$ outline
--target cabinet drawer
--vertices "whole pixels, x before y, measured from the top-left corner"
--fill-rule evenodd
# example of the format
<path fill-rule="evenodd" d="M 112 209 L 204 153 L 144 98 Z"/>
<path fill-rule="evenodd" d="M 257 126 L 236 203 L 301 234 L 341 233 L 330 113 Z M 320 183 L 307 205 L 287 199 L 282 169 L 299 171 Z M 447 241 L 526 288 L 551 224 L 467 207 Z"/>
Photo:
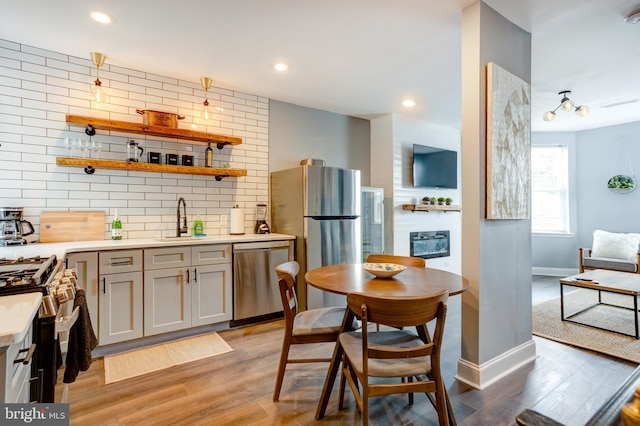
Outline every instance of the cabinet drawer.
<path fill-rule="evenodd" d="M 142 271 L 142 250 L 119 250 L 115 251 L 99 252 L 99 275 L 117 273 Z"/>
<path fill-rule="evenodd" d="M 215 245 L 206 245 L 192 246 L 192 255 L 191 262 L 192 266 L 218 264 L 231 263 L 231 244 L 217 244 Z"/>
<path fill-rule="evenodd" d="M 178 267 L 189 267 L 191 263 L 191 247 L 183 246 L 173 247 L 150 249 L 144 250 L 144 256 L 145 270 L 153 270 Z"/>

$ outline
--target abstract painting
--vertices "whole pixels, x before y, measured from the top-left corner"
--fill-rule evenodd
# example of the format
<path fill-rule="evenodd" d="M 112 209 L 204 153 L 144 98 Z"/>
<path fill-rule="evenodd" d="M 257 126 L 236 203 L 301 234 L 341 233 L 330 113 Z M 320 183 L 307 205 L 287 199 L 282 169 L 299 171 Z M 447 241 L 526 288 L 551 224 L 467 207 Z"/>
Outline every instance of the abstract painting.
<path fill-rule="evenodd" d="M 487 142 L 486 165 L 486 219 L 530 219 L 530 147 L 531 143 L 530 122 L 530 85 L 492 62 L 487 65 Z"/>

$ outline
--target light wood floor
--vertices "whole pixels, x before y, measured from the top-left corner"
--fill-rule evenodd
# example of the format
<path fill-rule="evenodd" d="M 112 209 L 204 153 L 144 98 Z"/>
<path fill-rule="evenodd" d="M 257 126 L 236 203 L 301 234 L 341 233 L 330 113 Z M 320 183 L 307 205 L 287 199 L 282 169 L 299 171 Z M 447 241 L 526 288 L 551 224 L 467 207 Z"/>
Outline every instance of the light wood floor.
<path fill-rule="evenodd" d="M 280 401 L 272 403 L 272 394 L 283 329 L 282 320 L 219 332 L 234 351 L 216 357 L 187 364 L 117 383 L 105 385 L 102 359 L 95 359 L 89 371 L 80 373 L 77 380 L 69 386 L 69 396 L 71 424 L 80 425 L 285 425 L 313 425 L 315 412 L 327 368 L 326 364 L 288 365 Z M 525 408 L 532 408 L 567 425 L 583 425 L 635 368 L 634 364 L 535 337 L 538 359 L 483 391 L 478 391 L 454 380 L 460 355 L 460 298 L 452 297 L 449 301 L 443 357 L 446 361 L 443 369 L 458 425 L 513 425 L 516 414 Z M 437 425 L 435 411 L 423 395 L 416 395 L 414 406 L 408 406 L 406 396 L 382 397 L 372 401 L 370 417 L 373 425 L 403 424 L 414 425 Z M 350 393 L 347 389 L 347 407 L 341 411 L 337 409 L 337 382 L 325 418 L 316 424 L 339 425 L 359 424 L 361 418 Z M 557 278 L 533 277 L 534 303 L 559 295 Z M 61 399 L 62 386 L 60 382 L 57 387 L 57 402 Z M 320 350 L 332 352 L 331 344 Z"/>

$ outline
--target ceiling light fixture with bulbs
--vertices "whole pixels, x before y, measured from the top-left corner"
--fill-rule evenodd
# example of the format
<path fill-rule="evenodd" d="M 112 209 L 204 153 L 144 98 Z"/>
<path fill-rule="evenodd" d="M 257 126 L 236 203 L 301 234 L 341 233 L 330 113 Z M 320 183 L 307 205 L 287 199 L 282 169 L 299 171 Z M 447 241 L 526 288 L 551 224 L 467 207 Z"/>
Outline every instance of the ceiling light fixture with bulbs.
<path fill-rule="evenodd" d="M 557 93 L 562 96 L 562 98 L 559 105 L 554 110 L 545 112 L 543 116 L 544 121 L 553 121 L 556 115 L 556 111 L 561 108 L 565 111 L 570 111 L 574 110 L 577 115 L 581 116 L 585 116 L 589 114 L 589 107 L 585 105 L 578 106 L 576 107 L 574 102 L 568 97 L 571 93 L 571 90 L 564 90 Z"/>
<path fill-rule="evenodd" d="M 99 70 L 104 64 L 106 57 L 104 54 L 97 52 L 90 52 L 90 56 L 94 65 L 96 66 L 96 79 L 90 89 L 90 95 L 92 107 L 96 109 L 102 109 L 107 101 L 106 97 L 106 93 L 99 78 Z"/>

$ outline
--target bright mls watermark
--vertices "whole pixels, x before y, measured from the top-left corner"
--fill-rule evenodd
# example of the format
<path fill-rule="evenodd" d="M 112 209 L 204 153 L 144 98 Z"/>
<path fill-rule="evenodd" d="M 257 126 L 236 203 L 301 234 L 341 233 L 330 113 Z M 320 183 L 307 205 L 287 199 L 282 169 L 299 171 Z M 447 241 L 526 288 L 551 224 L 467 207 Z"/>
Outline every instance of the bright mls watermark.
<path fill-rule="evenodd" d="M 5 425 L 26 425 L 67 426 L 70 424 L 69 419 L 69 404 L 63 403 L 53 403 L 49 404 L 45 403 L 33 404 L 14 404 L 6 403 L 1 405 L 0 420 L 0 424 Z"/>

